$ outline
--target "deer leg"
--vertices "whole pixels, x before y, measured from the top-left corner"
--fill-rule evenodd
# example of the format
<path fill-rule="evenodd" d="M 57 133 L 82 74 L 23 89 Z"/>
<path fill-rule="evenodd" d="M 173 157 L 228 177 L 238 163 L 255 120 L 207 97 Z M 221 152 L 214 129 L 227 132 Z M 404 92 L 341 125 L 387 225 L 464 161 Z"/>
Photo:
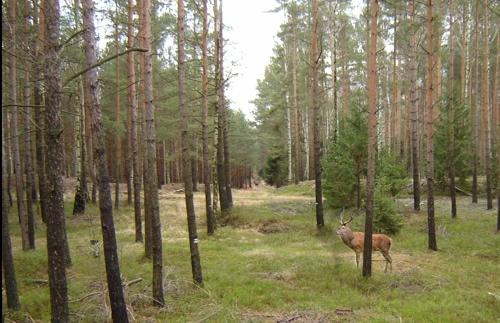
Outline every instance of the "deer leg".
<path fill-rule="evenodd" d="M 381 251 L 382 254 L 386 261 L 385 271 L 383 272 L 387 272 L 388 265 L 390 265 L 391 273 L 392 271 L 392 259 L 389 254 L 390 253 Z"/>
<path fill-rule="evenodd" d="M 359 259 L 360 255 L 357 251 L 356 254 L 356 260 L 357 268 L 359 268 Z"/>

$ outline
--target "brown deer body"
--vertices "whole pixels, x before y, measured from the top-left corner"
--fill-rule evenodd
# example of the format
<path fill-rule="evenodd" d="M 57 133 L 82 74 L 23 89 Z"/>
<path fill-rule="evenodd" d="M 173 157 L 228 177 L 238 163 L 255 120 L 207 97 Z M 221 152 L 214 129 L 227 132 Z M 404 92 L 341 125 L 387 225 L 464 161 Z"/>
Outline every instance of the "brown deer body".
<path fill-rule="evenodd" d="M 352 216 L 349 221 L 345 222 L 341 219 L 341 224 L 336 232 L 342 240 L 344 244 L 351 248 L 355 252 L 356 256 L 356 264 L 359 269 L 359 261 L 360 255 L 363 251 L 364 247 L 364 232 L 354 232 L 350 230 L 347 226 L 348 223 L 352 221 Z M 386 273 L 389 264 L 392 272 L 392 259 L 389 252 L 392 242 L 391 238 L 383 234 L 372 234 L 372 251 L 380 251 L 386 262 L 385 271 Z"/>

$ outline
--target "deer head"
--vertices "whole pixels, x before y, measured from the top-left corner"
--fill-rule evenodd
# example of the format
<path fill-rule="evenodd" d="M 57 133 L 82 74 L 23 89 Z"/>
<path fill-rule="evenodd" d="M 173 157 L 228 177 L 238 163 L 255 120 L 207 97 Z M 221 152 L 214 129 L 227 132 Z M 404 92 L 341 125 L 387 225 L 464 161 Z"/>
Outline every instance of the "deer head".
<path fill-rule="evenodd" d="M 350 232 L 350 230 L 347 226 L 347 224 L 351 222 L 353 219 L 351 215 L 350 219 L 346 222 L 345 220 L 344 222 L 343 216 L 344 210 L 343 208 L 340 214 L 340 225 L 338 229 L 336 231 L 337 235 L 341 235 L 340 236 L 344 235 L 348 232 Z"/>

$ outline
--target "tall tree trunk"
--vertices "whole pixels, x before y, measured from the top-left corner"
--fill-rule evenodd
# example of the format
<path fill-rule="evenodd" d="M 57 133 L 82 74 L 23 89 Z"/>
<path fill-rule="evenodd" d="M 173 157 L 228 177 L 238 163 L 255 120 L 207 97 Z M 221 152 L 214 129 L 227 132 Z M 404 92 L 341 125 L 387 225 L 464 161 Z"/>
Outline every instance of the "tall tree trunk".
<path fill-rule="evenodd" d="M 368 58 L 368 146 L 367 175 L 366 213 L 364 239 L 363 260 L 363 276 L 367 277 L 371 276 L 372 252 L 372 227 L 374 208 L 375 166 L 377 137 L 376 128 L 376 115 L 377 93 L 376 89 L 377 83 L 377 66 L 376 62 L 377 44 L 377 36 L 378 32 L 377 27 L 378 5 L 378 0 L 370 0 L 370 13 L 369 42 L 368 47 L 369 51 Z"/>
<path fill-rule="evenodd" d="M 147 172 L 149 167 L 147 159 L 147 153 L 146 148 L 147 144 L 146 123 L 145 121 L 146 117 L 146 112 L 145 83 L 146 73 L 145 60 L 146 54 L 141 54 L 139 59 L 140 73 L 139 105 L 141 128 L 140 132 L 141 134 L 140 142 L 142 143 L 140 152 L 142 167 L 141 166 L 143 180 L 142 180 L 144 192 L 144 238 L 145 258 L 152 258 L 152 231 L 151 212 L 150 199 L 151 195 L 149 191 L 150 186 L 147 177 Z M 150 45 L 147 42 L 145 28 L 145 10 L 144 1 L 138 2 L 140 10 L 139 16 L 140 24 L 139 34 L 138 36 L 142 48 L 149 48 Z"/>
<path fill-rule="evenodd" d="M 420 182 L 419 171 L 418 148 L 419 146 L 417 128 L 418 130 L 417 117 L 417 104 L 418 100 L 417 95 L 417 45 L 415 19 L 415 0 L 411 0 L 409 10 L 411 31 L 410 40 L 410 91 L 411 125 L 411 143 L 413 184 L 414 210 L 419 211 L 420 209 Z"/>
<path fill-rule="evenodd" d="M 318 52 L 318 0 L 312 0 L 312 25 L 311 36 L 310 55 L 309 53 L 310 60 L 309 64 L 310 68 L 310 75 L 311 96 L 310 101 L 312 105 L 313 127 L 314 167 L 315 187 L 316 209 L 316 223 L 318 228 L 322 228 L 324 226 L 322 193 L 321 180 L 321 147 L 319 131 L 320 113 L 320 109 L 318 99 L 318 72 L 321 53 Z"/>
<path fill-rule="evenodd" d="M 47 233 L 48 269 L 52 322 L 68 322 L 69 318 L 66 273 L 65 267 L 69 259 L 66 236 L 63 191 L 63 144 L 62 140 L 63 126 L 61 114 L 61 89 L 60 85 L 61 63 L 58 53 L 60 32 L 60 9 L 58 0 L 45 0 L 42 9 L 45 15 L 45 74 L 45 87 L 46 91 L 45 114 L 46 140 L 47 150 L 46 157 L 47 189 Z"/>
<path fill-rule="evenodd" d="M 460 70 L 460 99 L 462 104 L 465 104 L 466 92 L 466 66 L 468 66 L 467 57 L 467 37 L 468 11 L 467 11 L 469 4 L 464 2 L 462 5 L 462 24 L 461 37 Z"/>
<path fill-rule="evenodd" d="M 398 22 L 397 17 L 397 9 L 398 8 L 394 7 L 394 12 L 393 35 L 393 54 L 392 77 L 392 94 L 391 117 L 391 139 L 392 137 L 391 146 L 391 150 L 396 154 L 394 155 L 399 157 L 398 141 L 399 143 L 398 128 L 398 107 L 398 93 L 397 70 L 397 41 L 396 43 L 397 26 Z"/>
<path fill-rule="evenodd" d="M 203 164 L 203 176 L 205 195 L 205 200 L 207 223 L 207 231 L 208 235 L 212 235 L 215 230 L 215 220 L 211 203 L 212 203 L 210 181 L 210 173 L 211 167 L 209 159 L 208 136 L 208 63 L 207 48 L 208 26 L 208 15 L 207 0 L 203 0 L 203 15 L 202 48 L 202 115 L 203 113 L 202 126 Z"/>
<path fill-rule="evenodd" d="M 94 139 L 94 157 L 97 168 L 97 176 L 99 195 L 99 205 L 104 249 L 105 263 L 109 295 L 112 313 L 113 322 L 128 322 L 126 306 L 124 299 L 118 257 L 116 240 L 112 210 L 111 190 L 109 183 L 109 176 L 105 152 L 105 132 L 103 126 L 101 108 L 98 95 L 97 71 L 95 68 L 88 71 L 85 75 L 89 89 L 89 95 L 91 112 L 90 116 L 91 120 L 92 132 Z M 94 6 L 92 0 L 82 0 L 83 18 L 83 26 L 85 31 L 83 35 L 83 46 L 86 66 L 92 66 L 97 62 L 96 49 L 96 37 L 94 21 Z"/>
<path fill-rule="evenodd" d="M 144 89 L 145 109 L 144 113 L 146 142 L 146 161 L 147 171 L 144 185 L 148 187 L 148 192 L 149 197 L 147 199 L 149 203 L 145 206 L 150 209 L 149 213 L 151 220 L 151 243 L 153 262 L 153 296 L 155 305 L 160 306 L 164 306 L 163 273 L 161 226 L 159 211 L 158 187 L 157 183 L 158 179 L 156 168 L 156 139 L 154 117 L 153 94 L 153 80 L 152 59 L 151 38 L 151 4 L 150 0 L 143 0 L 143 28 L 145 47 L 148 51 L 144 53 Z"/>
<path fill-rule="evenodd" d="M 231 184 L 231 178 L 229 146 L 229 142 L 228 138 L 229 134 L 229 128 L 228 115 L 226 111 L 225 87 L 226 83 L 224 75 L 224 44 L 223 31 L 224 27 L 223 22 L 223 8 L 222 0 L 219 0 L 220 5 L 219 10 L 219 35 L 220 49 L 219 53 L 220 57 L 220 80 L 221 84 L 219 96 L 220 111 L 222 115 L 222 127 L 225 129 L 222 131 L 224 163 L 225 183 L 225 189 L 227 204 L 230 209 L 233 205 L 233 202 Z"/>
<path fill-rule="evenodd" d="M 44 127 L 43 117 L 41 109 L 35 109 L 35 120 L 36 128 L 35 132 L 36 150 L 36 160 L 38 183 L 38 187 L 40 206 L 41 217 L 43 222 L 46 223 L 47 194 L 45 170 L 45 156 L 44 135 L 43 131 Z M 35 44 L 35 53 L 36 61 L 34 65 L 34 73 L 35 77 L 34 84 L 34 105 L 39 106 L 43 104 L 42 89 L 42 67 L 40 62 L 43 55 L 43 51 L 45 22 L 44 11 L 39 9 L 44 7 L 43 0 L 40 0 L 35 8 L 34 23 L 37 27 L 37 38 Z"/>
<path fill-rule="evenodd" d="M 433 111 L 434 101 L 434 83 L 433 79 L 434 57 L 434 40 L 433 25 L 434 21 L 433 10 L 433 0 L 427 0 L 427 85 L 426 100 L 427 104 L 426 119 L 426 130 L 427 140 L 426 144 L 427 178 L 427 200 L 428 222 L 428 248 L 437 251 L 437 246 L 435 229 L 434 208 L 434 172 L 433 149 L 433 123 L 434 115 Z"/>
<path fill-rule="evenodd" d="M 496 138 L 495 143 L 494 149 L 496 149 L 497 169 L 496 193 L 497 195 L 497 231 L 500 231 L 500 169 L 498 169 L 500 162 L 500 154 L 499 150 L 500 140 L 500 110 L 499 106 L 500 95 L 500 91 L 499 87 L 500 83 L 500 34 L 498 32 L 496 38 L 496 56 L 495 79 L 493 95 L 493 105 L 494 120 L 493 124 Z"/>
<path fill-rule="evenodd" d="M 10 112 L 11 116 L 10 135 L 12 154 L 14 168 L 16 191 L 16 197 L 18 209 L 18 215 L 21 228 L 22 249 L 26 250 L 30 248 L 28 224 L 26 213 L 26 207 L 24 199 L 25 195 L 25 190 L 21 166 L 19 146 L 18 121 L 17 90 L 17 61 L 16 48 L 17 44 L 16 37 L 16 21 L 16 1 L 10 0 L 9 3 L 9 17 L 10 31 L 9 38 L 10 36 L 9 49 L 10 53 L 9 58 L 9 104 L 11 105 Z"/>
<path fill-rule="evenodd" d="M 6 296 L 7 304 L 7 308 L 12 309 L 18 309 L 20 305 L 18 293 L 13 259 L 8 217 L 9 213 L 7 190 L 7 176 L 2 176 L 2 269 L 4 277 Z M 2 139 L 2 172 L 4 175 L 7 171 L 6 166 L 7 162 L 5 152 L 5 144 Z M 8 136 L 4 136 L 5 139 Z"/>
<path fill-rule="evenodd" d="M 470 82 L 474 84 L 474 88 L 472 92 L 474 96 L 471 100 L 472 104 L 471 109 L 473 132 L 473 145 L 472 149 L 473 151 L 472 184 L 471 192 L 472 194 L 472 203 L 478 203 L 478 183 L 477 179 L 479 164 L 479 145 L 480 147 L 479 138 L 479 118 L 480 108 L 478 103 L 480 98 L 479 87 L 479 21 L 479 2 L 476 2 L 475 10 L 474 27 L 474 74 L 471 73 Z"/>
<path fill-rule="evenodd" d="M 482 81 L 481 84 L 481 99 L 482 119 L 482 123 L 481 127 L 483 131 L 484 148 L 484 157 L 485 163 L 484 163 L 486 179 L 486 190 L 487 210 L 492 209 L 492 175 L 491 164 L 490 141 L 489 103 L 489 77 L 488 70 L 489 60 L 488 58 L 489 54 L 488 15 L 488 0 L 484 0 L 483 3 L 483 15 L 484 13 L 482 34 L 483 40 L 481 72 Z"/>
<path fill-rule="evenodd" d="M 191 259 L 191 264 L 194 283 L 198 285 L 202 285 L 202 274 L 199 254 L 195 212 L 193 198 L 192 176 L 190 164 L 191 162 L 190 154 L 193 148 L 190 134 L 188 132 L 188 118 L 185 103 L 186 95 L 185 80 L 185 37 L 184 33 L 185 25 L 185 19 L 184 4 L 183 0 L 178 0 L 178 17 L 177 21 L 178 47 L 178 72 L 179 106 L 181 118 L 181 131 L 183 166 L 183 174 L 185 189 L 184 188 L 186 205 Z"/>
<path fill-rule="evenodd" d="M 449 123 L 448 136 L 449 140 L 448 149 L 448 174 L 451 205 L 451 209 L 452 219 L 457 217 L 455 182 L 455 140 L 454 126 L 455 128 L 454 115 L 454 106 L 456 103 L 456 97 L 454 85 L 454 44 L 453 39 L 454 35 L 453 28 L 453 5 L 452 0 L 448 0 L 448 6 L 450 22 L 449 45 L 449 52 L 448 81 L 448 117 Z"/>
<path fill-rule="evenodd" d="M 31 124 L 30 126 L 31 118 L 30 109 L 27 107 L 31 104 L 30 81 L 31 64 L 25 61 L 24 68 L 23 104 L 26 106 L 24 110 L 24 169 L 26 193 L 27 220 L 29 244 L 29 249 L 35 249 L 35 224 L 33 210 L 33 195 L 34 179 L 35 177 L 32 165 L 32 157 Z M 31 54 L 31 47 L 27 44 L 31 44 L 30 33 L 30 1 L 24 1 L 24 41 L 28 47 L 27 49 Z"/>
<path fill-rule="evenodd" d="M 84 130 L 84 124 L 85 98 L 83 84 L 83 80 L 80 84 L 80 110 L 76 118 L 76 128 L 75 130 L 77 134 L 77 144 L 78 158 L 80 161 L 77 165 L 77 185 L 75 193 L 73 212 L 74 215 L 83 214 L 85 211 L 87 195 L 86 172 L 85 161 L 85 153 Z"/>
<path fill-rule="evenodd" d="M 292 99 L 294 118 L 294 130 L 295 136 L 294 140 L 295 160 L 295 172 L 294 176 L 296 185 L 302 178 L 302 167 L 303 169 L 302 160 L 301 146 L 300 129 L 300 122 L 298 98 L 297 79 L 297 38 L 296 31 L 297 27 L 296 22 L 296 15 L 294 12 L 291 17 L 292 21 L 292 31 L 291 66 L 292 88 Z"/>
<path fill-rule="evenodd" d="M 216 148 L 217 152 L 217 178 L 221 211 L 226 212 L 230 207 L 227 194 L 227 189 L 226 181 L 227 181 L 224 164 L 224 97 L 224 93 L 223 62 L 222 58 L 223 56 L 223 42 L 220 30 L 223 26 L 220 20 L 221 16 L 218 7 L 218 1 L 214 0 L 214 16 L 217 20 L 214 25 L 216 29 L 215 33 L 216 41 L 215 47 L 216 71 L 216 77 L 215 82 L 218 96 L 216 109 L 217 111 L 217 144 Z"/>
<path fill-rule="evenodd" d="M 6 163 L 7 163 L 6 169 L 7 175 L 6 173 L 7 181 L 7 191 L 9 206 L 13 205 L 11 190 L 11 179 L 12 169 L 11 161 L 12 163 L 10 144 L 11 140 L 7 140 L 8 137 L 10 137 L 10 118 L 9 116 L 10 112 L 6 109 L 2 109 L 2 125 L 5 135 L 6 140 L 5 145 L 6 145 L 5 152 Z M 38 111 L 40 109 L 35 109 Z"/>
<path fill-rule="evenodd" d="M 120 183 L 121 169 L 121 141 L 120 136 L 117 132 L 114 138 L 115 150 L 115 154 L 114 158 L 115 162 L 115 201 L 114 205 L 115 209 L 119 208 Z M 119 58 L 117 57 L 115 61 L 115 120 L 117 127 L 120 122 L 120 103 L 119 82 L 120 78 L 119 67 Z M 115 0 L 115 54 L 119 54 L 118 15 L 118 1 Z"/>
<path fill-rule="evenodd" d="M 137 140 L 137 111 L 135 69 L 134 52 L 130 51 L 127 56 L 128 80 L 128 95 L 129 113 L 131 120 L 130 139 L 132 154 L 132 163 L 134 206 L 135 232 L 135 242 L 143 242 L 141 214 L 141 199 L 140 194 L 141 188 L 138 147 Z M 128 0 L 128 13 L 127 36 L 127 45 L 128 49 L 132 48 L 134 39 L 133 30 L 133 10 L 134 4 L 133 0 Z"/>

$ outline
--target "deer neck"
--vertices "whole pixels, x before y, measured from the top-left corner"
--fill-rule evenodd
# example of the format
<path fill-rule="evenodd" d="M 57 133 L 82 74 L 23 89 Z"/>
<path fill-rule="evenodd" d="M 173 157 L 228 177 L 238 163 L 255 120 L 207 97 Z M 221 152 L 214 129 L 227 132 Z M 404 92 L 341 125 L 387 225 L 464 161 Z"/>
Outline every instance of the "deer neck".
<path fill-rule="evenodd" d="M 347 228 L 340 236 L 342 240 L 347 246 L 351 247 L 352 243 L 353 238 L 354 240 L 354 235 L 352 231 L 351 230 Z"/>

